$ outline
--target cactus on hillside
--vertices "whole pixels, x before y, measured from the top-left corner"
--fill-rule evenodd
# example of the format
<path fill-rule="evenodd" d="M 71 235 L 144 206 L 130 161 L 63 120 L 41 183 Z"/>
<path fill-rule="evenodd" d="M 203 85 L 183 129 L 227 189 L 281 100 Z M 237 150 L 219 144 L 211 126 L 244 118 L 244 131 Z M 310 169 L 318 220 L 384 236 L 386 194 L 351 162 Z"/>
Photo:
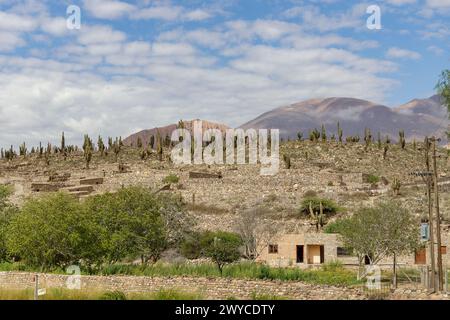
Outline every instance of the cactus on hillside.
<path fill-rule="evenodd" d="M 401 184 L 398 178 L 394 178 L 392 184 L 392 189 L 394 193 L 395 196 L 398 196 L 400 193 Z"/>
<path fill-rule="evenodd" d="M 313 209 L 312 203 L 311 200 L 309 203 L 309 207 L 310 215 L 316 227 L 316 228 L 317 233 L 319 230 L 323 228 L 323 227 L 326 223 L 325 218 L 326 220 L 326 217 L 323 211 L 323 207 L 322 202 L 320 202 L 319 211 L 320 212 L 315 212 Z"/>
<path fill-rule="evenodd" d="M 291 169 L 291 157 L 288 155 L 283 155 L 283 159 L 285 164 L 286 169 Z"/>
<path fill-rule="evenodd" d="M 366 128 L 365 131 L 364 142 L 365 140 L 365 148 L 366 152 L 367 150 L 370 145 L 372 141 L 372 136 L 371 132 L 369 128 Z"/>
<path fill-rule="evenodd" d="M 27 152 L 27 148 L 25 142 L 23 142 L 19 147 L 19 152 L 20 156 L 23 156 L 21 157 L 26 158 Z"/>
<path fill-rule="evenodd" d="M 322 123 L 321 130 L 321 134 L 322 142 L 326 142 L 327 141 L 327 137 L 326 130 L 325 126 Z"/>
<path fill-rule="evenodd" d="M 400 130 L 399 133 L 399 144 L 402 149 L 405 149 L 406 143 L 405 134 L 404 130 Z"/>
<path fill-rule="evenodd" d="M 342 145 L 343 141 L 343 131 L 341 127 L 340 126 L 340 122 L 338 122 L 337 125 L 337 132 L 339 144 L 340 142 Z"/>

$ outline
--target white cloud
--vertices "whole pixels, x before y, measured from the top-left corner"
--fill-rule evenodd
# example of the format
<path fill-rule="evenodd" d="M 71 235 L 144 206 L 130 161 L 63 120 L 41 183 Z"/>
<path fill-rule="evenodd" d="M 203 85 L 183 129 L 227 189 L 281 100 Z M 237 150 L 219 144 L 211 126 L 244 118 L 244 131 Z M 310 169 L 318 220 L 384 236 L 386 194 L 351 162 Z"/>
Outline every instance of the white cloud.
<path fill-rule="evenodd" d="M 0 30 L 14 31 L 17 32 L 31 31 L 37 27 L 36 21 L 31 16 L 17 15 L 17 14 L 0 11 Z"/>
<path fill-rule="evenodd" d="M 418 1 L 416 0 L 385 0 L 386 3 L 391 4 L 396 6 L 409 5 L 414 4 Z"/>
<path fill-rule="evenodd" d="M 114 0 L 84 0 L 83 2 L 84 6 L 89 13 L 95 17 L 105 19 L 116 19 L 127 15 L 136 10 L 135 6 L 129 4 L 125 2 Z"/>
<path fill-rule="evenodd" d="M 294 7 L 284 12 L 283 15 L 287 18 L 301 18 L 303 22 L 302 27 L 309 29 L 316 29 L 322 32 L 350 28 L 361 28 L 365 27 L 365 17 L 367 5 L 361 4 L 353 6 L 350 10 L 343 12 L 339 12 L 328 15 L 322 13 L 320 8 L 316 6 L 300 6 Z"/>
<path fill-rule="evenodd" d="M 429 7 L 432 8 L 450 8 L 450 0 L 427 0 L 426 2 Z"/>
<path fill-rule="evenodd" d="M 17 47 L 24 46 L 25 42 L 19 35 L 15 33 L 7 32 L 0 31 L 0 51 L 11 51 L 17 48 Z"/>
<path fill-rule="evenodd" d="M 184 17 L 188 20 L 195 21 L 205 20 L 211 18 L 212 16 L 210 12 L 201 9 L 198 9 L 185 13 Z"/>
<path fill-rule="evenodd" d="M 431 52 L 437 56 L 441 56 L 444 52 L 445 51 L 441 48 L 437 46 L 436 46 L 432 45 L 434 46 L 430 46 L 426 49 Z"/>
<path fill-rule="evenodd" d="M 414 51 L 399 48 L 395 47 L 391 47 L 393 48 L 389 48 L 386 54 L 387 58 L 401 59 L 405 58 L 408 59 L 417 60 L 421 58 L 420 54 Z"/>
<path fill-rule="evenodd" d="M 78 39 L 81 44 L 86 45 L 92 44 L 107 43 L 122 42 L 127 38 L 126 34 L 120 31 L 115 30 L 108 26 L 85 26 L 80 29 Z"/>

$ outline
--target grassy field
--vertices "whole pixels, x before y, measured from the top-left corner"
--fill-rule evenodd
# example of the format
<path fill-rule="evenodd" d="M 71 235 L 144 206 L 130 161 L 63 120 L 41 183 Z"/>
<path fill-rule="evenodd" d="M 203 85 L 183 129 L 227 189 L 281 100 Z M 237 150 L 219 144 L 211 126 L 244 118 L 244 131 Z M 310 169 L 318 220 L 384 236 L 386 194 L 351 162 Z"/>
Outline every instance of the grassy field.
<path fill-rule="evenodd" d="M 161 290 L 155 293 L 124 293 L 120 291 L 104 292 L 85 291 L 77 290 L 59 289 L 51 288 L 53 289 L 48 289 L 45 295 L 39 297 L 39 300 L 201 300 L 204 298 L 201 294 L 185 292 L 174 290 Z M 33 300 L 34 294 L 32 289 L 22 290 L 2 290 L 0 292 L 0 300 Z"/>
<path fill-rule="evenodd" d="M 296 268 L 274 268 L 264 265 L 248 262 L 225 265 L 222 276 L 217 267 L 212 264 L 201 264 L 197 265 L 187 264 L 166 264 L 158 263 L 144 267 L 133 265 L 121 265 L 117 264 L 104 267 L 95 274 L 98 275 L 116 275 L 139 276 L 162 277 L 184 276 L 199 277 L 219 277 L 240 279 L 263 280 L 296 281 L 320 285 L 349 286 L 355 285 L 360 283 L 356 278 L 356 274 L 352 271 L 348 270 L 337 264 L 327 264 L 318 269 L 312 270 L 304 270 Z M 0 271 L 24 271 L 30 272 L 39 271 L 18 264 L 4 263 L 0 265 Z M 64 274 L 64 270 L 54 270 L 54 273 Z"/>

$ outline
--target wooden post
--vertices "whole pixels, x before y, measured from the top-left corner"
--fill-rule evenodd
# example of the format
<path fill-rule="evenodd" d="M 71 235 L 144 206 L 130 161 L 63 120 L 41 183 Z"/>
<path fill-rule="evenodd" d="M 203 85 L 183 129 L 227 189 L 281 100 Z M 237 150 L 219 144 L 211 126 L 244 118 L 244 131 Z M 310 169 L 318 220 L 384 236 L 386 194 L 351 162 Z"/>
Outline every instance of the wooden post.
<path fill-rule="evenodd" d="M 34 300 L 38 300 L 39 298 L 39 293 L 38 295 L 39 287 L 39 276 L 37 273 L 34 278 L 35 282 L 34 295 Z"/>
<path fill-rule="evenodd" d="M 426 169 L 427 167 L 426 175 L 428 206 L 428 210 L 429 230 L 430 236 L 429 243 L 430 251 L 431 273 L 431 286 L 427 287 L 432 290 L 431 293 L 436 292 L 437 290 L 435 275 L 436 275 L 435 259 L 434 242 L 434 223 L 431 192 L 431 179 L 430 172 L 429 149 L 429 140 L 427 136 L 425 139 L 425 151 Z"/>
<path fill-rule="evenodd" d="M 436 152 L 436 145 L 437 139 L 433 137 L 433 167 L 434 175 L 433 173 L 434 185 L 435 198 L 436 220 L 436 227 L 437 243 L 438 273 L 439 287 L 439 291 L 443 292 L 443 266 L 442 262 L 441 241 L 441 227 L 439 203 L 438 181 L 437 164 L 436 157 L 437 159 Z"/>

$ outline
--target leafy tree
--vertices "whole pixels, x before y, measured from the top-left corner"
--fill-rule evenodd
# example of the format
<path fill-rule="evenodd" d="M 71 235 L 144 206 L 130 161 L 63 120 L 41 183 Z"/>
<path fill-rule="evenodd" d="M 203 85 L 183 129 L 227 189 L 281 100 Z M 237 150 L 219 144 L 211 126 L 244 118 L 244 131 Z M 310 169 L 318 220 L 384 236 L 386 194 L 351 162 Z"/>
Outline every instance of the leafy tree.
<path fill-rule="evenodd" d="M 446 108 L 450 113 L 450 70 L 444 70 L 441 74 L 437 84 L 436 89 L 438 93 L 442 98 L 443 103 Z"/>
<path fill-rule="evenodd" d="M 209 232 L 205 234 L 202 238 L 201 245 L 204 256 L 211 258 L 212 260 L 217 266 L 221 274 L 223 274 L 223 268 L 225 264 L 230 263 L 237 261 L 240 257 L 240 248 L 242 244 L 241 238 L 237 234 L 220 231 L 216 232 Z"/>
<path fill-rule="evenodd" d="M 37 199 L 28 200 L 24 205 L 19 214 L 14 215 L 7 228 L 6 235 L 6 246 L 9 253 L 19 257 L 31 266 L 39 266 L 42 270 L 46 270 L 57 267 L 64 267 L 73 264 L 89 264 L 98 260 L 98 255 L 99 242 L 98 233 L 91 221 L 90 215 L 85 212 L 78 200 L 71 196 L 63 193 L 56 193 Z"/>
<path fill-rule="evenodd" d="M 185 229 L 184 220 L 185 215 L 180 201 L 169 196 L 159 196 L 155 195 L 145 188 L 136 187 L 124 188 L 113 194 L 109 193 L 92 197 L 86 200 L 87 209 L 94 217 L 101 230 L 106 262 L 113 263 L 129 257 L 141 257 L 142 262 L 157 261 L 165 248 L 170 244 L 176 243 L 181 237 L 179 233 Z"/>
<path fill-rule="evenodd" d="M 12 192 L 10 186 L 0 185 L 0 261 L 4 261 L 8 259 L 8 253 L 6 247 L 6 231 L 9 224 L 11 220 L 17 213 L 17 208 L 11 204 L 8 199 Z"/>
<path fill-rule="evenodd" d="M 384 258 L 390 256 L 394 256 L 412 251 L 417 247 L 419 238 L 419 230 L 418 225 L 408 211 L 395 202 L 390 201 L 380 203 L 373 207 L 368 207 L 362 208 L 350 218 L 343 219 L 339 224 L 338 230 L 341 235 L 345 247 L 352 250 L 356 254 L 359 259 L 360 269 L 360 275 L 363 260 L 367 256 L 371 265 L 375 265 Z"/>
<path fill-rule="evenodd" d="M 397 257 L 403 254 L 407 254 L 415 252 L 420 246 L 420 234 L 418 226 L 418 222 L 409 211 L 396 202 L 390 201 L 392 202 L 382 202 L 376 208 L 382 213 L 386 220 L 386 232 L 385 236 L 387 241 L 386 245 L 388 249 L 387 255 L 393 258 L 393 281 L 394 287 L 397 287 L 397 270 L 396 266 L 397 262 Z"/>

